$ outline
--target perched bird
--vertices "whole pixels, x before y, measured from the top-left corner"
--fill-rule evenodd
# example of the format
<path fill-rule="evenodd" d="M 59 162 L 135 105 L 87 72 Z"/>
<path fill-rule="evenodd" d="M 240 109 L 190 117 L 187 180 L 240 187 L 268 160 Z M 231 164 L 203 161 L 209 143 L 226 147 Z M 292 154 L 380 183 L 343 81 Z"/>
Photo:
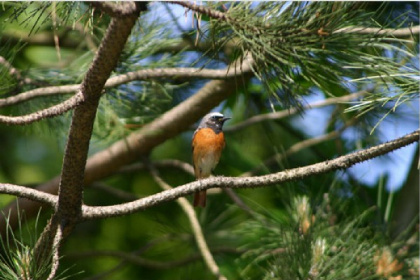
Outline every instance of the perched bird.
<path fill-rule="evenodd" d="M 200 179 L 209 177 L 219 161 L 222 151 L 225 146 L 225 141 L 222 129 L 224 122 L 231 119 L 218 112 L 213 113 L 210 113 L 204 116 L 198 127 L 194 133 L 192 140 L 193 165 L 196 179 Z M 206 203 L 206 190 L 194 193 L 194 206 L 198 206 L 205 207 Z"/>

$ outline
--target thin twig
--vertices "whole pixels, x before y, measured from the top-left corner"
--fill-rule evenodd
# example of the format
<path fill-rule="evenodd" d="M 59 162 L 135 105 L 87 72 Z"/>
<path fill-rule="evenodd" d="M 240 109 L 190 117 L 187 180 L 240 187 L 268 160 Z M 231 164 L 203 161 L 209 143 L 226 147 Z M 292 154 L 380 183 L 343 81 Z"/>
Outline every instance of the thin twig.
<path fill-rule="evenodd" d="M 280 161 L 289 156 L 302 150 L 307 148 L 329 140 L 339 137 L 345 130 L 356 122 L 356 119 L 352 119 L 343 125 L 341 128 L 322 135 L 301 141 L 293 145 L 287 149 L 284 153 L 280 154 L 278 153 L 266 160 L 259 166 L 250 171 L 241 174 L 241 177 L 253 176 L 259 172 L 264 166 L 267 166 Z"/>
<path fill-rule="evenodd" d="M 95 207 L 83 206 L 83 219 L 93 219 L 118 216 L 124 215 L 146 209 L 165 202 L 170 201 L 183 196 L 188 195 L 200 190 L 206 190 L 212 188 L 249 188 L 262 187 L 299 179 L 336 170 L 346 169 L 356 164 L 385 154 L 408 145 L 419 141 L 419 130 L 412 133 L 385 143 L 330 160 L 302 167 L 286 170 L 280 172 L 262 176 L 248 177 L 214 177 L 197 181 L 180 186 L 173 189 L 163 191 L 157 194 L 131 202 L 112 206 Z"/>
<path fill-rule="evenodd" d="M 300 109 L 296 107 L 292 107 L 292 108 L 276 112 L 259 115 L 254 116 L 244 121 L 234 125 L 226 127 L 224 130 L 226 132 L 234 132 L 245 128 L 252 125 L 265 121 L 272 120 L 276 120 L 293 115 L 299 112 Z M 323 107 L 335 104 L 343 103 L 348 102 L 355 99 L 363 96 L 369 93 L 369 90 L 364 90 L 347 95 L 339 97 L 334 97 L 319 101 L 308 104 L 302 107 L 301 109 L 311 109 Z"/>
<path fill-rule="evenodd" d="M 204 260 L 210 271 L 220 280 L 227 280 L 222 274 L 221 276 L 220 270 L 213 257 L 208 246 L 203 233 L 194 209 L 187 199 L 183 197 L 179 197 L 176 201 L 181 207 L 187 216 L 190 222 L 194 237 L 197 243 L 200 252 Z M 155 181 L 162 189 L 166 190 L 170 190 L 173 188 L 163 180 L 158 174 L 157 170 L 151 164 L 149 168 Z"/>

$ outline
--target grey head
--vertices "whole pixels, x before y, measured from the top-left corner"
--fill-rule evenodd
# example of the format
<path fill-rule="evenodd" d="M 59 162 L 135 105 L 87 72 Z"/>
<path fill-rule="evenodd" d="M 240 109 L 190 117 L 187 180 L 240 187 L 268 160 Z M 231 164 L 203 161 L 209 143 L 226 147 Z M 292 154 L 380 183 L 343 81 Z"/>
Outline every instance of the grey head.
<path fill-rule="evenodd" d="M 225 116 L 219 112 L 213 112 L 204 116 L 202 120 L 199 125 L 198 129 L 203 128 L 211 128 L 217 133 L 221 132 L 224 122 L 232 118 L 227 117 L 223 117 Z"/>

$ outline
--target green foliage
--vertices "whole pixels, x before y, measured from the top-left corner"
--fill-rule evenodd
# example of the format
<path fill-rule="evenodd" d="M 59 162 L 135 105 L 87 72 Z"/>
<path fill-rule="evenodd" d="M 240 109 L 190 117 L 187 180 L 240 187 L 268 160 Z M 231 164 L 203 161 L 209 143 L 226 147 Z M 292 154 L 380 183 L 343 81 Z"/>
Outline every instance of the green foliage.
<path fill-rule="evenodd" d="M 335 197 L 331 199 L 334 203 L 330 202 L 330 197 L 326 194 L 322 203 L 318 205 L 309 202 L 309 198 L 305 196 L 298 196 L 293 198 L 285 221 L 284 216 L 280 219 L 274 215 L 259 215 L 257 219 L 242 223 L 238 230 L 239 236 L 245 236 L 249 243 L 244 246 L 247 251 L 238 263 L 242 266 L 241 279 L 383 279 L 383 277 L 398 276 L 404 279 L 415 279 L 416 274 L 412 274 L 414 255 L 408 255 L 398 256 L 397 251 L 407 245 L 399 243 L 391 244 L 385 239 L 381 230 L 372 226 L 369 222 L 374 215 L 374 209 L 367 210 L 354 216 L 350 212 L 338 213 L 346 208 L 339 203 L 349 203 L 341 198 Z M 413 246 L 418 248 L 418 243 Z"/>

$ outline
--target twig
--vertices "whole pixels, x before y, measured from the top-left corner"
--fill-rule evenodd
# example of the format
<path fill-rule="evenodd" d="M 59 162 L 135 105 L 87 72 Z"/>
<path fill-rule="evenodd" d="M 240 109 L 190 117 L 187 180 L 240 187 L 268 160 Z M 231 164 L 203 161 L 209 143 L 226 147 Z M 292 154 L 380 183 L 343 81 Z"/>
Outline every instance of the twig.
<path fill-rule="evenodd" d="M 209 269 L 218 279 L 223 280 L 227 280 L 222 274 L 221 276 L 220 270 L 213 257 L 208 246 L 203 233 L 194 209 L 187 199 L 183 197 L 179 197 L 176 201 L 181 207 L 187 216 L 190 222 L 194 237 L 197 243 L 200 252 L 205 262 Z M 173 188 L 163 180 L 158 174 L 157 170 L 150 164 L 149 168 L 152 175 L 155 181 L 162 189 L 166 190 L 170 190 Z"/>
<path fill-rule="evenodd" d="M 357 119 L 353 119 L 348 121 L 345 125 L 338 130 L 335 130 L 320 136 L 304 140 L 293 145 L 287 149 L 284 153 L 280 154 L 275 154 L 270 158 L 266 160 L 258 167 L 250 171 L 241 174 L 242 177 L 252 176 L 258 173 L 263 167 L 280 161 L 284 158 L 289 156 L 297 152 L 307 148 L 332 139 L 336 138 L 342 134 L 347 128 L 355 123 Z"/>
<path fill-rule="evenodd" d="M 195 177 L 194 170 L 192 165 L 182 161 L 174 159 L 162 159 L 164 160 L 159 160 L 152 163 L 155 168 L 174 168 L 174 167 L 179 169 L 194 177 Z M 138 171 L 149 167 L 146 164 L 142 163 L 137 163 L 131 165 L 125 166 L 120 169 L 119 172 L 124 173 L 130 173 Z"/>
<path fill-rule="evenodd" d="M 419 141 L 419 130 L 412 133 L 388 142 L 343 156 L 333 159 L 303 167 L 296 168 L 262 176 L 248 177 L 214 177 L 190 183 L 168 190 L 131 202 L 123 204 L 111 206 L 95 207 L 83 206 L 83 219 L 95 219 L 99 218 L 119 216 L 143 210 L 164 202 L 170 201 L 183 196 L 188 195 L 197 191 L 216 187 L 219 188 L 251 188 L 267 186 L 300 179 L 311 176 L 328 172 L 335 170 L 346 169 L 356 164 L 385 154 L 413 143 Z"/>
<path fill-rule="evenodd" d="M 138 195 L 137 197 L 135 194 L 118 189 L 115 188 L 99 182 L 96 182 L 91 185 L 91 188 L 98 190 L 102 192 L 105 192 L 110 194 L 114 197 L 116 197 L 124 201 L 132 201 L 138 199 Z"/>
<path fill-rule="evenodd" d="M 277 120 L 286 117 L 290 116 L 299 112 L 300 108 L 299 110 L 297 107 L 292 107 L 292 108 L 276 112 L 254 116 L 244 121 L 234 125 L 226 127 L 224 130 L 226 132 L 234 132 L 247 127 L 264 121 L 273 120 Z M 301 109 L 309 109 L 318 108 L 340 103 L 348 102 L 352 100 L 365 95 L 371 91 L 367 90 L 361 90 L 363 91 L 356 92 L 345 96 L 329 98 L 321 101 L 313 102 L 315 103 L 305 105 Z"/>

